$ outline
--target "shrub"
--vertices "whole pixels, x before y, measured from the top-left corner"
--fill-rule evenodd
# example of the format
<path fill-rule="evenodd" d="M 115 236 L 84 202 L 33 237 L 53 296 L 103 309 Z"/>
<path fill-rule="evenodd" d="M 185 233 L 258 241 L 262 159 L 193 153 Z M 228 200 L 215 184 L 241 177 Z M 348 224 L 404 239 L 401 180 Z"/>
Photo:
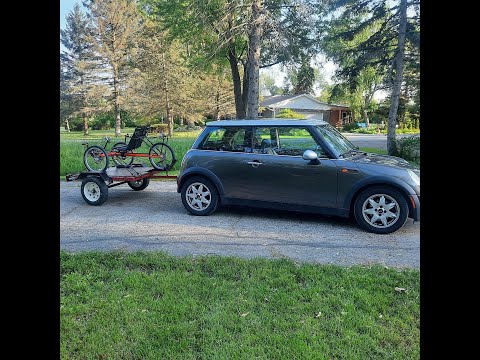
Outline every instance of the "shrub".
<path fill-rule="evenodd" d="M 69 124 L 71 132 L 72 131 L 83 131 L 83 119 L 79 117 L 77 117 L 69 120 Z"/>
<path fill-rule="evenodd" d="M 397 156 L 401 157 L 408 161 L 420 162 L 420 135 L 407 136 L 409 137 L 400 138 L 396 140 Z"/>
<path fill-rule="evenodd" d="M 182 125 L 184 126 L 178 126 L 174 128 L 175 132 L 187 132 L 192 131 L 201 130 L 204 128 L 200 126 L 194 126 L 189 128 L 187 125 Z"/>
<path fill-rule="evenodd" d="M 156 123 L 158 124 L 152 124 L 150 125 L 152 133 L 153 132 L 164 133 L 168 133 L 168 124 L 160 123 Z"/>
<path fill-rule="evenodd" d="M 343 126 L 342 131 L 348 132 L 359 128 L 357 122 L 352 122 Z"/>
<path fill-rule="evenodd" d="M 91 122 L 91 126 L 90 124 L 91 129 L 96 130 L 106 130 L 110 129 L 115 126 L 115 117 L 113 113 L 111 112 L 108 112 L 97 115 Z"/>
<path fill-rule="evenodd" d="M 305 119 L 305 116 L 290 109 L 284 109 L 275 115 L 276 119 L 277 118 L 298 119 Z"/>

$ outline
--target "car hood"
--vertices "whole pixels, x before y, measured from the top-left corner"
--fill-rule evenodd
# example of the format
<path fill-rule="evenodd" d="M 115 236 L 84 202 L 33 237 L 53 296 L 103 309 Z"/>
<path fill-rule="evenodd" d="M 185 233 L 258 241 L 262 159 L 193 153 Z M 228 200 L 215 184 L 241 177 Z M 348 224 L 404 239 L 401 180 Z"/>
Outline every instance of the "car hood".
<path fill-rule="evenodd" d="M 367 164 L 387 166 L 395 168 L 400 168 L 405 169 L 416 170 L 412 165 L 405 160 L 401 158 L 387 155 L 383 155 L 371 153 L 367 153 L 366 155 L 361 155 L 356 158 L 352 159 L 355 163 L 362 164 L 362 163 Z"/>

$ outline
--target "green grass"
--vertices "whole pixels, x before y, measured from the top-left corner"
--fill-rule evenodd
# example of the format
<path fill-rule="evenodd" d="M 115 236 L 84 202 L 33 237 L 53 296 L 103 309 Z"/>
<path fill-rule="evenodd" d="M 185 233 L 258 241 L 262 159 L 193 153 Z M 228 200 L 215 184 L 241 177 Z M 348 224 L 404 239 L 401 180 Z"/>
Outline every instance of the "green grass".
<path fill-rule="evenodd" d="M 331 265 L 298 264 L 285 259 L 276 260 L 258 259 L 248 260 L 215 256 L 175 258 L 161 253 L 87 252 L 72 254 L 61 251 L 60 335 L 62 359 L 311 359 L 419 359 L 419 271 L 388 269 L 378 265 L 366 267 L 342 267 Z M 395 292 L 395 287 L 405 288 L 406 292 Z"/>
<path fill-rule="evenodd" d="M 375 148 L 363 147 L 359 149 L 362 151 L 368 152 L 370 153 L 374 153 L 378 154 L 387 155 L 388 153 L 386 150 L 378 148 Z"/>
<path fill-rule="evenodd" d="M 376 124 L 372 124 L 370 128 L 369 129 L 365 128 L 359 128 L 348 131 L 350 133 L 372 134 L 377 134 L 376 128 Z M 420 133 L 420 129 L 408 129 L 406 128 L 402 129 L 398 128 L 397 130 L 396 128 L 396 134 L 416 134 Z M 387 128 L 385 127 L 385 128 L 380 130 L 381 135 L 382 134 L 387 134 Z"/>

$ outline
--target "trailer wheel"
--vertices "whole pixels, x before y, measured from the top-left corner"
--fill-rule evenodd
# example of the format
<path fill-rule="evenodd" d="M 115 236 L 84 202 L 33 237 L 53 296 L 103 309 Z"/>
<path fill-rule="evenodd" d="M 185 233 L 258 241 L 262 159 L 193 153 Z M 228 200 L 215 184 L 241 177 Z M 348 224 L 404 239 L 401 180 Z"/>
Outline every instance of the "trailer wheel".
<path fill-rule="evenodd" d="M 100 205 L 106 201 L 108 197 L 108 187 L 103 180 L 95 176 L 91 176 L 83 179 L 81 186 L 81 193 L 84 200 L 90 205 L 96 206 Z"/>
<path fill-rule="evenodd" d="M 149 178 L 144 178 L 142 179 L 128 182 L 128 184 L 133 190 L 138 191 L 144 190 L 149 184 Z"/>

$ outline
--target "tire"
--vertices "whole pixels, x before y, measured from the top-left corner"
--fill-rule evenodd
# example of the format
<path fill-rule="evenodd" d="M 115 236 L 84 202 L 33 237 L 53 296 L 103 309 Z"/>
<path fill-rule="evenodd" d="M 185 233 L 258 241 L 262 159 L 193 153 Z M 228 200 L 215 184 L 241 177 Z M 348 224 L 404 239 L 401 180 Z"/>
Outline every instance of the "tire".
<path fill-rule="evenodd" d="M 136 181 L 132 181 L 128 182 L 128 184 L 133 190 L 138 191 L 144 190 L 149 184 L 149 178 L 144 178 Z"/>
<path fill-rule="evenodd" d="M 96 206 L 100 205 L 106 201 L 108 197 L 108 187 L 103 180 L 95 176 L 90 176 L 83 179 L 81 186 L 81 193 L 84 200 L 90 205 Z"/>
<path fill-rule="evenodd" d="M 131 165 L 134 159 L 130 156 L 112 156 L 112 159 L 116 166 L 117 165 L 123 166 L 127 166 Z M 113 145 L 111 151 L 115 151 L 115 148 L 118 146 L 123 146 L 128 145 L 124 142 L 118 142 Z"/>
<path fill-rule="evenodd" d="M 216 186 L 211 181 L 204 177 L 200 176 L 193 176 L 185 181 L 181 189 L 181 196 L 182 202 L 187 211 L 194 215 L 202 216 L 209 215 L 215 211 L 219 204 L 219 195 Z M 196 196 L 195 191 L 200 189 L 202 193 L 208 192 L 209 194 L 203 196 L 203 200 L 200 200 L 200 204 L 195 198 L 191 196 Z"/>
<path fill-rule="evenodd" d="M 355 200 L 354 209 L 354 215 L 357 222 L 361 227 L 370 232 L 380 234 L 388 234 L 396 231 L 404 225 L 407 219 L 409 211 L 407 201 L 403 195 L 399 191 L 387 186 L 376 186 L 365 189 L 361 192 Z"/>
<path fill-rule="evenodd" d="M 108 168 L 109 164 L 109 159 L 107 153 L 103 147 L 94 145 L 96 146 L 91 146 L 86 149 L 84 155 L 84 164 L 87 169 L 91 171 L 104 171 Z"/>
<path fill-rule="evenodd" d="M 168 144 L 160 142 L 153 145 L 150 149 L 149 154 L 149 158 L 152 165 L 155 169 L 163 171 L 168 171 L 173 167 L 176 162 L 176 158 L 173 150 Z M 150 157 L 155 156 L 157 157 Z"/>

